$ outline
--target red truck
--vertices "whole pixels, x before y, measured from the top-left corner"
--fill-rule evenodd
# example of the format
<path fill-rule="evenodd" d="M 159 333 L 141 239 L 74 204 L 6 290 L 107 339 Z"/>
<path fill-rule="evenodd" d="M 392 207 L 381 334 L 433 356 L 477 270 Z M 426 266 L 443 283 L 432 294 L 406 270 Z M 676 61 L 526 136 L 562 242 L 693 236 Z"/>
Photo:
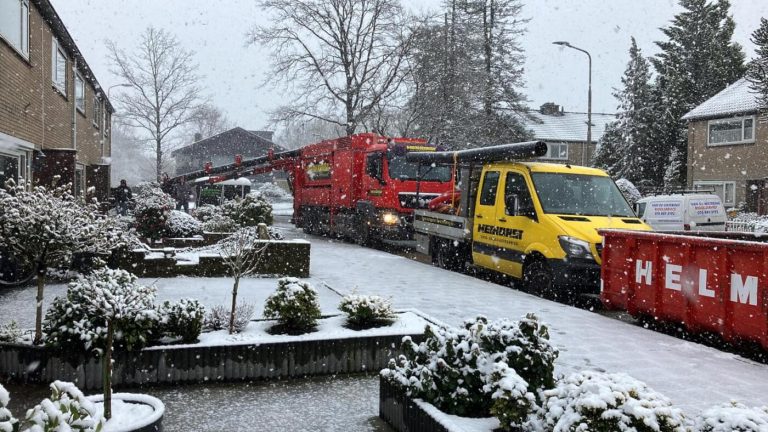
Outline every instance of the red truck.
<path fill-rule="evenodd" d="M 308 233 L 333 235 L 351 238 L 362 244 L 377 240 L 398 244 L 413 242 L 413 209 L 426 208 L 430 200 L 454 189 L 453 171 L 450 166 L 428 166 L 406 160 L 405 155 L 410 152 L 428 152 L 437 150 L 436 146 L 428 144 L 426 140 L 410 138 L 391 138 L 371 133 L 363 133 L 350 136 L 327 140 L 305 146 L 297 150 L 269 155 L 249 160 L 236 159 L 234 164 L 214 168 L 208 164 L 205 170 L 186 174 L 185 181 L 207 176 L 212 183 L 236 177 L 281 170 L 287 171 L 294 198 L 293 223 Z"/>

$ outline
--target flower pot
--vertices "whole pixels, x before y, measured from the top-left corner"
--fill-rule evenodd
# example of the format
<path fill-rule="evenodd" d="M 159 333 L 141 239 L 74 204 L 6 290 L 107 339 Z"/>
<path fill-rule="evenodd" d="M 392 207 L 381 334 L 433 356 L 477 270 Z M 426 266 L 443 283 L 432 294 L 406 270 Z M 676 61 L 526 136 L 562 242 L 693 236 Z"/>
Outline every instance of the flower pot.
<path fill-rule="evenodd" d="M 101 432 L 162 432 L 162 420 L 165 408 L 164 404 L 157 398 L 145 394 L 116 393 L 112 394 L 112 417 L 105 425 Z M 103 394 L 87 396 L 96 406 L 98 415 L 103 414 Z"/>

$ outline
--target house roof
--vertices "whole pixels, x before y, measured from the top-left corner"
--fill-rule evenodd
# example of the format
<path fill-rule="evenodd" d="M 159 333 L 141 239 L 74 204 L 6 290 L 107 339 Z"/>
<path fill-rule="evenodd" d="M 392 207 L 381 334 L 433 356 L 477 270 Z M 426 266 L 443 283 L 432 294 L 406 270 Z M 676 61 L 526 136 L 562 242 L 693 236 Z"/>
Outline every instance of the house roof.
<path fill-rule="evenodd" d="M 110 113 L 114 113 L 115 109 L 107 97 L 106 93 L 99 83 L 63 22 L 53 7 L 49 0 L 32 0 L 31 2 L 35 5 L 42 16 L 51 28 L 54 35 L 58 41 L 71 57 L 75 59 L 79 70 L 83 73 L 83 78 L 91 84 L 104 102 Z"/>
<path fill-rule="evenodd" d="M 184 146 L 175 150 L 171 153 L 174 157 L 179 153 L 185 153 L 193 151 L 197 148 L 209 145 L 218 145 L 223 140 L 231 139 L 234 140 L 240 140 L 244 138 L 253 143 L 264 147 L 273 148 L 277 150 L 283 150 L 282 147 L 267 139 L 262 136 L 251 131 L 246 130 L 240 127 L 236 127 L 231 129 Z"/>
<path fill-rule="evenodd" d="M 743 114 L 757 112 L 759 105 L 756 94 L 750 88 L 750 84 L 745 78 L 741 78 L 712 97 L 690 111 L 681 118 L 684 120 L 692 120 L 705 118 L 722 117 L 739 114 Z"/>
<path fill-rule="evenodd" d="M 587 113 L 575 112 L 560 112 L 557 114 L 542 114 L 537 111 L 531 111 L 522 119 L 526 128 L 532 131 L 535 139 L 547 141 L 585 142 L 587 133 Z M 592 113 L 592 141 L 596 142 L 600 140 L 605 130 L 606 124 L 616 120 L 615 114 L 596 113 Z"/>

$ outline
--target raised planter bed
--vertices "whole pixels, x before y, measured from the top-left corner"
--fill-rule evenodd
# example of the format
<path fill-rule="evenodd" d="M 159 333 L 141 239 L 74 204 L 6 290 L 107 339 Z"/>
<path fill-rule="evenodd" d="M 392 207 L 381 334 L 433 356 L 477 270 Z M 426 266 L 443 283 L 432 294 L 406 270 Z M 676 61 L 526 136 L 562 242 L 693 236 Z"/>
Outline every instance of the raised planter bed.
<path fill-rule="evenodd" d="M 380 389 L 379 416 L 397 432 L 473 432 L 484 431 L 491 432 L 499 429 L 499 421 L 495 418 L 467 418 L 446 414 L 430 404 L 419 399 L 413 399 L 407 396 L 404 391 L 383 378 L 380 378 Z"/>
<path fill-rule="evenodd" d="M 171 256 L 167 253 L 161 252 L 149 252 L 142 250 L 128 252 L 114 257 L 110 262 L 110 267 L 127 270 L 140 277 L 171 277 L 180 276 L 217 277 L 229 276 L 229 271 L 220 256 L 215 253 L 200 254 L 195 261 L 181 261 L 178 256 Z M 309 277 L 311 243 L 304 240 L 271 240 L 265 252 L 265 256 L 261 261 L 257 274 L 281 275 L 299 277 Z"/>
<path fill-rule="evenodd" d="M 335 316 L 322 319 L 317 332 L 294 336 L 269 334 L 265 331 L 273 325 L 273 321 L 254 321 L 243 333 L 229 336 L 222 332 L 203 333 L 198 344 L 152 346 L 137 352 L 116 354 L 113 375 L 113 386 L 130 386 L 150 384 L 169 384 L 250 380 L 377 371 L 386 366 L 389 359 L 400 354 L 400 347 L 403 336 L 411 336 L 417 341 L 421 340 L 427 320 L 415 311 L 401 313 L 399 319 L 389 326 L 360 331 L 340 328 L 346 317 Z M 18 344 L 0 344 L 0 379 L 37 383 L 46 383 L 56 380 L 73 381 L 82 389 L 95 389 L 102 387 L 102 366 L 97 359 L 67 359 L 58 352 L 42 347 Z"/>

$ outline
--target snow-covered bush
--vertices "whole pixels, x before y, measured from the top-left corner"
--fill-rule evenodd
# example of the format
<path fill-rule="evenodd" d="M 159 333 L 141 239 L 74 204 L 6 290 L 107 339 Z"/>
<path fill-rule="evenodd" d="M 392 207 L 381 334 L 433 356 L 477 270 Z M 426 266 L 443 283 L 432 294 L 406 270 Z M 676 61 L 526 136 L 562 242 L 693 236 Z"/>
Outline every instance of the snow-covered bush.
<path fill-rule="evenodd" d="M 222 305 L 218 305 L 211 308 L 205 319 L 204 328 L 208 330 L 223 330 L 229 327 L 231 312 L 228 308 Z M 243 332 L 251 320 L 255 312 L 255 305 L 250 303 L 240 303 L 235 307 L 234 324 L 234 332 L 237 333 Z"/>
<path fill-rule="evenodd" d="M 278 280 L 278 286 L 275 292 L 267 298 L 264 310 L 264 317 L 277 319 L 279 325 L 278 330 L 290 333 L 301 333 L 309 331 L 315 327 L 317 321 L 321 316 L 317 292 L 308 282 L 292 277 L 286 277 Z"/>
<path fill-rule="evenodd" d="M 280 201 L 292 201 L 293 197 L 290 192 L 287 191 L 273 182 L 267 182 L 256 185 L 251 188 L 251 193 L 256 193 L 262 196 L 271 202 Z"/>
<path fill-rule="evenodd" d="M 615 182 L 620 191 L 631 206 L 634 206 L 635 203 L 642 198 L 642 195 L 632 182 L 625 178 L 621 178 Z"/>
<path fill-rule="evenodd" d="M 57 432 L 61 431 L 98 432 L 102 430 L 104 425 L 103 419 L 97 415 L 96 407 L 83 394 L 74 384 L 60 381 L 56 381 L 50 385 L 52 396 L 28 411 L 26 417 L 26 423 L 31 427 L 26 431 L 33 432 Z"/>
<path fill-rule="evenodd" d="M 755 213 L 740 213 L 732 220 L 735 222 L 742 222 L 747 224 L 747 230 L 757 233 L 763 234 L 768 233 L 768 216 L 762 215 L 762 216 Z"/>
<path fill-rule="evenodd" d="M 768 407 L 748 407 L 736 401 L 735 401 L 705 410 L 696 421 L 694 432 L 763 432 L 768 431 Z"/>
<path fill-rule="evenodd" d="M 670 432 L 685 432 L 685 420 L 680 410 L 672 407 L 670 400 L 649 388 L 646 384 L 624 374 L 613 374 L 591 371 L 584 371 L 575 373 L 558 382 L 555 388 L 543 391 L 543 400 L 539 417 L 544 431 L 635 432 L 639 431 Z"/>
<path fill-rule="evenodd" d="M 273 221 L 271 204 L 259 194 L 251 192 L 243 198 L 237 198 L 227 201 L 221 205 L 222 214 L 229 217 L 235 221 L 241 226 L 245 227 L 250 226 L 255 226 L 262 222 L 271 225 Z"/>
<path fill-rule="evenodd" d="M 172 210 L 167 218 L 165 230 L 166 230 L 166 236 L 174 238 L 181 238 L 197 236 L 203 234 L 203 224 L 190 215 L 182 211 Z"/>
<path fill-rule="evenodd" d="M 13 417 L 10 411 L 7 407 L 10 401 L 10 397 L 8 391 L 0 383 L 0 432 L 14 432 L 18 430 L 18 420 Z"/>
<path fill-rule="evenodd" d="M 204 232 L 219 233 L 227 233 L 234 232 L 240 229 L 240 225 L 233 219 L 228 216 L 221 214 L 215 214 L 203 223 L 202 226 Z"/>
<path fill-rule="evenodd" d="M 160 318 L 165 335 L 171 337 L 180 337 L 183 343 L 192 343 L 196 341 L 201 334 L 206 314 L 205 307 L 196 300 L 184 298 L 175 303 L 165 301 L 161 307 L 159 312 Z"/>
<path fill-rule="evenodd" d="M 175 200 L 169 195 L 165 193 L 158 187 L 148 187 L 142 189 L 136 196 L 135 218 L 136 228 L 137 232 L 144 237 L 154 240 L 160 239 L 165 235 L 166 229 L 166 222 L 171 210 L 175 208 Z"/>
<path fill-rule="evenodd" d="M 542 388 L 552 388 L 554 381 L 554 362 L 559 352 L 549 343 L 547 330 L 533 314 L 517 322 L 502 320 L 490 323 L 483 316 L 471 321 L 467 321 L 463 329 L 446 329 L 428 326 L 425 335 L 425 341 L 417 345 L 408 338 L 404 338 L 403 347 L 404 354 L 390 361 L 388 368 L 382 371 L 382 376 L 394 384 L 403 388 L 409 396 L 424 399 L 447 413 L 473 417 L 488 416 L 494 403 L 493 395 L 500 387 L 494 388 L 494 379 L 511 376 L 511 372 L 501 373 L 496 363 L 503 362 L 508 368 L 512 368 L 526 384 L 527 391 L 535 395 Z M 507 398 L 516 397 L 516 393 L 510 393 Z"/>
<path fill-rule="evenodd" d="M 196 208 L 193 212 L 193 216 L 199 221 L 204 223 L 208 221 L 214 217 L 221 214 L 221 210 L 220 207 L 208 204 L 206 204 Z"/>
<path fill-rule="evenodd" d="M 130 233 L 119 229 L 115 220 L 100 213 L 96 204 L 86 204 L 72 196 L 68 185 L 54 188 L 50 190 L 39 186 L 30 191 L 11 185 L 10 189 L 0 189 L 0 249 L 10 251 L 18 261 L 38 264 L 38 282 L 35 336 L 35 343 L 40 343 L 42 335 L 40 325 L 41 319 L 46 270 L 51 267 L 67 267 L 71 265 L 73 254 L 108 254 L 129 242 Z"/>
<path fill-rule="evenodd" d="M 12 343 L 19 342 L 23 336 L 23 332 L 18 326 L 17 322 L 14 320 L 4 325 L 0 325 L 0 342 L 8 342 Z"/>
<path fill-rule="evenodd" d="M 354 292 L 343 297 L 338 308 L 347 315 L 347 321 L 349 325 L 359 328 L 367 328 L 384 325 L 391 322 L 395 315 L 390 300 L 376 295 L 360 295 Z"/>
<path fill-rule="evenodd" d="M 115 344 L 118 349 L 133 350 L 140 349 L 155 338 L 159 337 L 158 316 L 154 308 L 155 288 L 138 285 L 136 276 L 122 270 L 101 269 L 87 276 L 81 276 L 76 282 L 70 283 L 65 296 L 56 298 L 46 314 L 43 325 L 46 335 L 46 344 L 52 347 L 65 349 L 71 353 L 76 352 L 85 353 L 106 348 L 109 316 L 114 315 L 113 326 L 118 330 L 115 334 Z M 123 311 L 107 314 L 103 308 L 104 304 L 113 301 L 130 301 L 130 308 Z"/>
<path fill-rule="evenodd" d="M 535 395 L 529 391 L 528 383 L 503 361 L 494 364 L 493 371 L 491 377 L 491 383 L 493 404 L 490 411 L 493 415 L 499 419 L 500 425 L 503 430 L 516 431 L 524 427 L 529 422 L 529 417 L 538 405 Z"/>

